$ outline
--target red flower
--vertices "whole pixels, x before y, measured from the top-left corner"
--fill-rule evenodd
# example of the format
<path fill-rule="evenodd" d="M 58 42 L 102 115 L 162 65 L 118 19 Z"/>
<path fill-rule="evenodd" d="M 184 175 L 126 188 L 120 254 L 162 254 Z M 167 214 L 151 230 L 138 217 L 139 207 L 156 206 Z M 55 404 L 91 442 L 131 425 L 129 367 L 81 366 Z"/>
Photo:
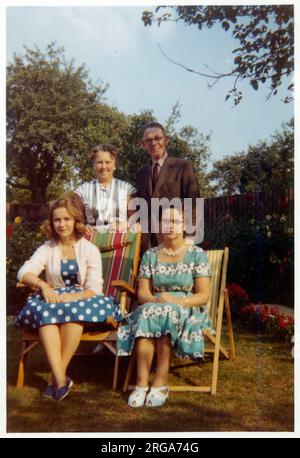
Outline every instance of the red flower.
<path fill-rule="evenodd" d="M 205 241 L 203 243 L 203 249 L 205 250 L 209 249 L 209 248 L 211 245 L 211 241 L 209 240 Z"/>
<path fill-rule="evenodd" d="M 269 318 L 269 313 L 267 312 L 263 312 L 262 317 L 261 315 L 261 320 L 262 322 L 266 322 Z"/>
<path fill-rule="evenodd" d="M 228 292 L 230 297 L 236 296 L 240 296 L 242 298 L 246 300 L 249 300 L 249 298 L 248 294 L 240 285 L 236 284 L 232 284 L 228 286 Z"/>
<path fill-rule="evenodd" d="M 248 308 L 249 311 L 252 316 L 255 312 L 255 307 L 251 304 Z"/>
<path fill-rule="evenodd" d="M 279 308 L 277 307 L 272 307 L 270 312 L 271 312 L 272 315 L 276 317 L 280 316 L 279 315 Z"/>
<path fill-rule="evenodd" d="M 248 308 L 244 306 L 243 308 L 242 306 L 241 313 L 242 317 L 245 317 L 246 316 L 248 312 Z"/>
<path fill-rule="evenodd" d="M 288 323 L 284 315 L 279 315 L 278 319 L 276 320 L 278 320 L 278 324 L 281 329 L 284 329 L 288 327 Z"/>
<path fill-rule="evenodd" d="M 10 238 L 13 231 L 12 227 L 9 225 L 7 225 L 6 228 L 6 236 L 8 240 Z"/>

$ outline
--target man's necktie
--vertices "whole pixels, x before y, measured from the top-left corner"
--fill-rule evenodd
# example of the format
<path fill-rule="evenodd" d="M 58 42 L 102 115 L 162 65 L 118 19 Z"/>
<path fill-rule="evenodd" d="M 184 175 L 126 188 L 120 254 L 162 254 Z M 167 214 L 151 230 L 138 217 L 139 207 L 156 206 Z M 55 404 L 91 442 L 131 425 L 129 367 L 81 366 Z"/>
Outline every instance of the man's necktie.
<path fill-rule="evenodd" d="M 155 189 L 158 178 L 159 172 L 159 165 L 156 161 L 153 167 L 152 176 L 152 193 Z"/>

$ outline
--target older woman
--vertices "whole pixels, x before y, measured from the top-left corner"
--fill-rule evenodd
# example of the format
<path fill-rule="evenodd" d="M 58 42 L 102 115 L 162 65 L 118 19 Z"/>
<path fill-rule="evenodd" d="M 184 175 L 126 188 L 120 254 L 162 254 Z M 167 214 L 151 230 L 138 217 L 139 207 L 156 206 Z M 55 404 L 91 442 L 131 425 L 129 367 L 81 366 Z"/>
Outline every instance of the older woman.
<path fill-rule="evenodd" d="M 84 205 L 87 227 L 87 231 L 91 236 L 96 228 L 98 231 L 117 230 L 127 230 L 128 203 L 130 199 L 137 191 L 130 183 L 114 178 L 114 172 L 117 168 L 118 150 L 114 145 L 108 144 L 98 144 L 91 151 L 91 157 L 96 177 L 89 182 L 85 182 L 78 187 L 75 192 L 81 199 Z M 106 348 L 100 343 L 94 348 L 93 353 L 102 353 Z"/>
<path fill-rule="evenodd" d="M 92 181 L 82 183 L 75 191 L 80 197 L 85 207 L 86 221 L 92 230 L 95 226 L 99 230 L 118 230 L 127 229 L 127 208 L 130 197 L 136 193 L 135 189 L 130 183 L 114 178 L 113 174 L 117 167 L 118 149 L 114 146 L 110 144 L 100 144 L 92 148 L 91 157 L 96 177 Z"/>

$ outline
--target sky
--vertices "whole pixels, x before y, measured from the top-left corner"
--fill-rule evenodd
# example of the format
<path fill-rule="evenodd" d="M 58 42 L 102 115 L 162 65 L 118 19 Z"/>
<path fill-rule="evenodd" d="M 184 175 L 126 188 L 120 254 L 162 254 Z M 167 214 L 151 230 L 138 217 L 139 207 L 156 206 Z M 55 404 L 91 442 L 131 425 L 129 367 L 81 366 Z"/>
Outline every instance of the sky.
<path fill-rule="evenodd" d="M 141 19 L 144 9 L 153 10 L 152 6 L 78 6 L 8 6 L 6 10 L 6 56 L 8 61 L 12 60 L 13 53 L 24 54 L 23 44 L 29 47 L 36 45 L 43 51 L 52 40 L 65 48 L 65 54 L 68 59 L 74 58 L 75 65 L 85 64 L 93 83 L 101 82 L 110 84 L 106 94 L 106 102 L 126 114 L 138 113 L 144 109 L 150 109 L 162 124 L 167 120 L 175 103 L 179 103 L 182 116 L 176 127 L 191 125 L 204 135 L 211 134 L 210 148 L 212 162 L 232 154 L 247 150 L 249 145 L 267 139 L 293 116 L 293 104 L 284 104 L 281 99 L 287 94 L 283 91 L 266 102 L 267 90 L 254 91 L 247 82 L 240 86 L 244 93 L 243 101 L 235 108 L 232 101 L 225 102 L 225 97 L 233 82 L 227 79 L 220 80 L 213 88 L 209 89 L 207 80 L 175 65 L 166 59 L 159 50 L 158 43 L 170 58 L 198 71 L 207 72 L 206 65 L 218 72 L 230 72 L 233 58 L 232 51 L 238 45 L 229 32 L 225 32 L 221 27 L 200 31 L 196 28 L 179 23 L 165 23 L 160 28 L 156 25 L 145 27 Z"/>

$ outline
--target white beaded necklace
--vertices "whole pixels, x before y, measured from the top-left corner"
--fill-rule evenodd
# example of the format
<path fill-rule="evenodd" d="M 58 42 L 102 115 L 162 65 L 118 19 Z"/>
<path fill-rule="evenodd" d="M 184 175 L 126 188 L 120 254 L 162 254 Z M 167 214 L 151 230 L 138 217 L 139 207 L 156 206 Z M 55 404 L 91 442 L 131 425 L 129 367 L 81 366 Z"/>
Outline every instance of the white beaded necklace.
<path fill-rule="evenodd" d="M 186 246 L 187 245 L 183 244 L 176 250 L 175 251 L 167 249 L 166 247 L 163 247 L 159 250 L 161 251 L 165 254 L 172 257 L 178 256 L 185 248 Z"/>

